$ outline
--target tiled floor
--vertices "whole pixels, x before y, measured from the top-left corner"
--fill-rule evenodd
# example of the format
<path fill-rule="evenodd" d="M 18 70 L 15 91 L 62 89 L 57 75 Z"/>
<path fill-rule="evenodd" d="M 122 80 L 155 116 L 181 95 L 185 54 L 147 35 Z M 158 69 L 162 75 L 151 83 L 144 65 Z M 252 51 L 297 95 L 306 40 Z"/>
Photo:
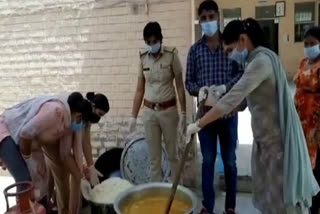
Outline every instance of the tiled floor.
<path fill-rule="evenodd" d="M 251 195 L 249 194 L 240 193 L 237 197 L 237 208 L 236 210 L 238 214 L 260 214 L 260 212 L 253 207 L 251 200 Z M 223 192 L 218 198 L 216 202 L 216 208 L 215 213 L 218 214 L 222 214 L 224 209 L 225 194 Z"/>
<path fill-rule="evenodd" d="M 243 193 L 238 193 L 237 198 L 237 206 L 236 210 L 238 214 L 260 214 L 260 212 L 254 208 L 252 202 L 251 198 L 251 194 Z M 222 214 L 224 210 L 225 198 L 225 193 L 223 192 L 221 192 L 217 194 L 217 196 L 215 208 L 215 213 L 218 214 Z M 197 195 L 199 199 L 197 211 L 198 210 L 199 213 L 202 207 L 201 203 L 202 197 L 201 192 L 194 190 L 193 190 Z"/>

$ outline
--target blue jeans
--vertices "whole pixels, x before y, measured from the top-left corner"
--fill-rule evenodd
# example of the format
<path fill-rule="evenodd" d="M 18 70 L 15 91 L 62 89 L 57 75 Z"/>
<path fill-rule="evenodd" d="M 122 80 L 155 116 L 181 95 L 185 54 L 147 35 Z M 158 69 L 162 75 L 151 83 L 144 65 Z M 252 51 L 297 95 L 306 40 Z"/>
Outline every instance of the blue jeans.
<path fill-rule="evenodd" d="M 32 181 L 28 168 L 20 152 L 19 148 L 11 137 L 10 136 L 3 139 L 3 140 L 0 144 L 0 157 L 5 164 L 10 173 L 13 177 L 15 181 L 15 182 Z M 40 204 L 44 206 L 48 212 L 47 197 L 44 197 L 43 199 L 39 201 Z M 18 191 L 23 191 L 25 187 L 18 187 Z"/>
<path fill-rule="evenodd" d="M 215 167 L 215 163 L 217 152 L 217 137 L 219 137 L 222 158 L 224 166 L 225 175 L 226 193 L 225 209 L 235 209 L 236 203 L 237 181 L 237 176 L 236 155 L 235 151 L 237 146 L 238 134 L 237 135 L 238 117 L 236 116 L 230 118 L 218 120 L 208 125 L 199 132 L 199 136 L 202 154 L 203 158 L 202 169 L 202 179 L 203 205 L 207 210 L 208 212 L 212 213 L 214 209 L 215 201 L 215 193 L 213 184 Z"/>
<path fill-rule="evenodd" d="M 13 177 L 15 181 L 15 182 L 30 181 L 31 181 L 31 177 L 29 171 L 25 162 L 20 152 L 19 148 L 11 137 L 10 136 L 5 138 L 1 143 L 0 141 L 0 157 L 5 164 L 10 173 Z"/>

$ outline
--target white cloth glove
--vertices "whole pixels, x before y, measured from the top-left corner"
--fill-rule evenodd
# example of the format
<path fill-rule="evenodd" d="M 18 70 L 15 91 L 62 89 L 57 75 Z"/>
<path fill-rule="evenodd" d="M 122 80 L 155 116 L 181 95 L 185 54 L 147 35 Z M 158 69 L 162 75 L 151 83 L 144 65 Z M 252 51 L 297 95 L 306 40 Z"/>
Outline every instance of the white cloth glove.
<path fill-rule="evenodd" d="M 209 91 L 211 91 L 215 93 L 219 98 L 225 93 L 226 93 L 226 87 L 225 85 L 221 85 L 217 86 L 213 85 L 214 86 L 211 86 Z"/>
<path fill-rule="evenodd" d="M 207 90 L 208 92 L 209 88 L 210 87 L 205 86 L 201 88 L 200 88 L 199 92 L 198 97 L 199 102 L 203 102 L 201 101 L 206 100 L 208 95 L 207 94 L 205 91 Z"/>
<path fill-rule="evenodd" d="M 94 165 L 90 165 L 92 166 L 88 167 L 89 173 L 89 181 L 92 186 L 96 186 L 96 185 L 100 184 L 100 182 L 98 176 L 101 177 L 103 177 L 103 175 L 96 169 Z"/>
<path fill-rule="evenodd" d="M 130 134 L 136 131 L 137 119 L 134 117 L 132 117 L 129 122 L 129 132 Z"/>
<path fill-rule="evenodd" d="M 29 157 L 31 158 L 26 158 L 24 159 L 27 165 L 30 175 L 37 174 L 38 174 L 38 167 L 36 162 L 33 158 Z"/>
<path fill-rule="evenodd" d="M 205 104 L 207 106 L 215 106 L 218 101 L 220 97 L 218 93 L 219 92 L 217 92 L 213 90 L 209 90 L 208 94 L 208 98 L 206 99 Z"/>
<path fill-rule="evenodd" d="M 189 125 L 188 125 L 187 129 L 186 138 L 186 144 L 190 143 L 191 137 L 194 134 L 198 133 L 201 129 L 199 126 L 199 121 L 195 122 L 197 123 L 193 123 Z"/>
<path fill-rule="evenodd" d="M 183 136 L 186 132 L 186 125 L 187 127 L 186 120 L 186 113 L 181 113 L 179 117 L 179 126 L 178 124 L 179 129 L 179 133 L 183 134 Z"/>

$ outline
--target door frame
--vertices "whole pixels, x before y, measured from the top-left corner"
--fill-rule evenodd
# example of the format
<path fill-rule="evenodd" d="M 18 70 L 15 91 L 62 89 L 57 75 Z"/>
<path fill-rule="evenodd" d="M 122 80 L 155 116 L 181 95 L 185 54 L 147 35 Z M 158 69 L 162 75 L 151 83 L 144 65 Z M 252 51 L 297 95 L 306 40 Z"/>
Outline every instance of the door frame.
<path fill-rule="evenodd" d="M 276 37 L 277 41 L 276 48 L 274 51 L 278 54 L 279 54 L 279 23 L 275 23 L 276 19 L 276 18 L 274 19 L 270 18 L 267 18 L 263 19 L 257 19 L 257 22 L 260 24 L 259 22 L 262 21 L 272 21 L 274 25 L 276 25 L 277 36 Z"/>

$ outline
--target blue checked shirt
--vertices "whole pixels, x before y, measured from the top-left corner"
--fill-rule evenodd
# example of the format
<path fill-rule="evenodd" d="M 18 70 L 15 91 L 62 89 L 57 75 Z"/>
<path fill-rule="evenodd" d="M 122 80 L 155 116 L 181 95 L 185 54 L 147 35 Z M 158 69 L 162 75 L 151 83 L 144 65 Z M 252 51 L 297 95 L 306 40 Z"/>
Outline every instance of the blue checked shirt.
<path fill-rule="evenodd" d="M 232 88 L 235 83 L 240 79 L 243 73 L 243 70 L 240 70 L 238 64 L 230 59 L 226 56 L 220 47 L 213 51 L 208 48 L 206 37 L 203 37 L 190 48 L 187 60 L 186 83 L 185 81 L 186 88 L 190 95 L 194 96 L 198 96 L 198 93 L 201 87 L 205 86 L 220 85 L 225 84 L 228 92 Z"/>

